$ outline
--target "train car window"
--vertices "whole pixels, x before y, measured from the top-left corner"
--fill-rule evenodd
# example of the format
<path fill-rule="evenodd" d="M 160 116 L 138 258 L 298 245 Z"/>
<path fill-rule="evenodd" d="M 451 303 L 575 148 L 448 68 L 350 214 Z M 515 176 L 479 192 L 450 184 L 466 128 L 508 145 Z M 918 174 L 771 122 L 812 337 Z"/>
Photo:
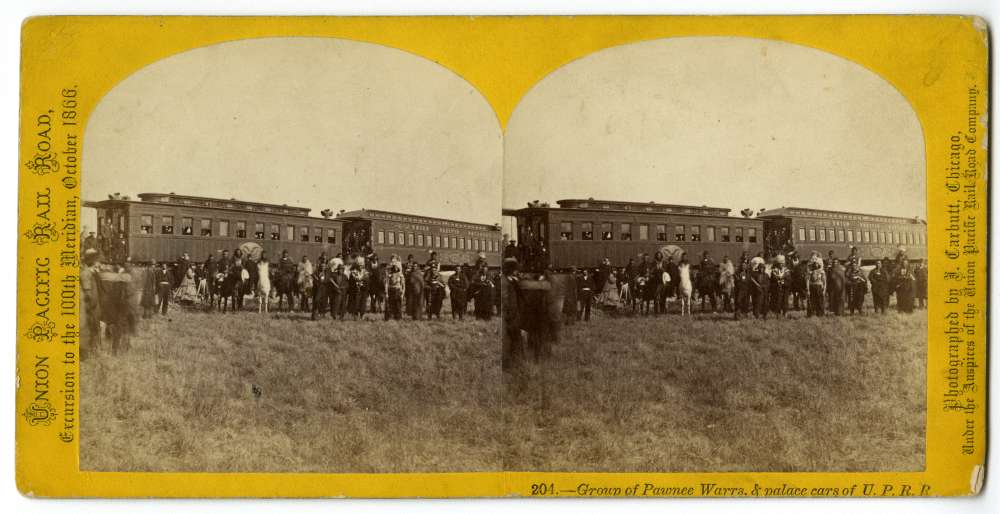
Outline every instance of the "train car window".
<path fill-rule="evenodd" d="M 286 225 L 285 230 L 286 228 L 286 235 L 285 239 L 288 241 L 294 241 L 295 235 L 295 229 L 294 225 Z"/>
<path fill-rule="evenodd" d="M 743 232 L 743 228 L 742 227 L 738 227 L 736 228 L 735 229 L 735 242 L 744 242 Z"/>
<path fill-rule="evenodd" d="M 212 234 L 212 229 L 211 227 L 212 223 L 211 219 L 200 219 L 200 235 L 206 237 L 210 237 Z"/>
<path fill-rule="evenodd" d="M 337 241 L 336 230 L 334 229 L 327 229 L 327 243 L 331 244 L 335 244 Z"/>
<path fill-rule="evenodd" d="M 721 242 L 727 242 L 725 243 L 731 242 L 730 229 L 729 227 L 720 227 L 720 234 Z"/>
<path fill-rule="evenodd" d="M 479 249 L 478 240 L 471 240 L 472 246 L 469 246 L 469 249 L 477 250 Z"/>
<path fill-rule="evenodd" d="M 819 229 L 819 241 L 826 241 L 826 230 L 824 229 Z"/>
<path fill-rule="evenodd" d="M 412 233 L 407 233 L 407 239 L 406 237 L 407 245 L 410 246 L 414 246 L 414 234 Z"/>
<path fill-rule="evenodd" d="M 385 244 L 385 231 L 378 231 L 377 234 L 377 243 L 380 244 Z"/>
<path fill-rule="evenodd" d="M 463 238 L 459 238 L 458 240 L 459 244 L 459 249 L 465 249 L 465 241 L 467 241 Z"/>
<path fill-rule="evenodd" d="M 229 237 L 229 221 L 225 220 L 219 220 L 219 226 L 218 237 Z"/>
<path fill-rule="evenodd" d="M 834 229 L 827 229 L 827 239 L 830 243 L 835 241 L 835 236 Z"/>
<path fill-rule="evenodd" d="M 808 240 L 811 241 L 815 241 L 816 239 L 816 230 L 813 228 L 809 228 L 808 231 Z"/>
<path fill-rule="evenodd" d="M 280 240 L 280 228 L 278 224 L 270 224 L 270 239 L 276 241 Z"/>
<path fill-rule="evenodd" d="M 261 240 L 265 239 L 264 223 L 255 223 L 254 227 L 255 229 L 254 235 L 255 239 Z"/>
<path fill-rule="evenodd" d="M 806 238 L 805 228 L 801 227 L 799 228 L 798 229 L 798 242 L 803 242 L 807 239 Z"/>
<path fill-rule="evenodd" d="M 674 229 L 674 233 L 675 241 L 682 242 L 686 240 L 686 236 L 685 229 L 684 225 L 676 225 Z"/>
<path fill-rule="evenodd" d="M 894 232 L 893 235 L 894 244 L 900 244 L 900 233 L 896 232 Z"/>
<path fill-rule="evenodd" d="M 867 231 L 867 230 L 863 232 L 863 240 L 865 243 L 869 243 L 870 241 L 870 231 Z"/>
<path fill-rule="evenodd" d="M 756 228 L 748 228 L 747 232 L 748 238 L 748 242 L 752 243 L 756 243 L 757 241 L 757 237 Z"/>
<path fill-rule="evenodd" d="M 847 238 L 847 242 L 854 242 L 853 231 L 849 230 L 846 233 Z"/>
<path fill-rule="evenodd" d="M 172 216 L 162 216 L 161 221 L 161 234 L 168 235 L 172 235 L 174 232 L 174 227 L 173 225 L 174 221 Z"/>
<path fill-rule="evenodd" d="M 560 240 L 564 241 L 573 240 L 573 226 L 572 222 L 560 222 Z"/>
<path fill-rule="evenodd" d="M 486 240 L 483 240 L 482 239 L 480 248 L 484 250 L 485 252 L 486 248 Z"/>
<path fill-rule="evenodd" d="M 593 226 L 592 222 L 581 222 L 581 239 L 589 241 L 593 239 Z"/>
<path fill-rule="evenodd" d="M 442 242 L 443 248 L 449 248 L 449 237 L 446 236 L 442 238 Z"/>
<path fill-rule="evenodd" d="M 323 228 L 313 227 L 313 242 L 318 243 L 323 243 L 322 229 Z"/>
<path fill-rule="evenodd" d="M 397 243 L 395 243 L 399 246 L 403 246 L 405 241 L 404 237 L 404 233 L 398 231 L 397 236 Z"/>
<path fill-rule="evenodd" d="M 151 235 L 153 232 L 153 219 L 151 215 L 142 215 L 140 223 L 140 234 Z"/>
<path fill-rule="evenodd" d="M 420 247 L 424 246 L 424 238 L 422 234 L 417 234 L 416 237 L 416 246 Z"/>
<path fill-rule="evenodd" d="M 627 241 L 633 240 L 632 239 L 631 223 L 622 223 L 620 227 L 620 240 Z"/>
<path fill-rule="evenodd" d="M 601 230 L 602 240 L 613 240 L 613 233 L 612 224 L 609 222 L 603 222 L 600 224 Z"/>
<path fill-rule="evenodd" d="M 302 242 L 309 242 L 309 231 L 308 227 L 300 227 L 299 230 L 299 240 Z"/>
<path fill-rule="evenodd" d="M 436 235 L 435 237 L 434 235 L 434 247 L 436 248 L 440 248 L 441 246 L 441 237 Z"/>
<path fill-rule="evenodd" d="M 458 238 L 454 237 L 452 237 L 451 240 L 451 248 L 456 249 L 454 248 L 458 248 Z M 448 245 L 446 244 L 445 246 L 447 247 Z"/>
<path fill-rule="evenodd" d="M 716 236 L 715 227 L 706 227 L 706 240 L 710 242 L 714 242 L 716 240 Z"/>
<path fill-rule="evenodd" d="M 649 228 L 648 224 L 639 224 L 639 240 L 649 240 Z"/>
<path fill-rule="evenodd" d="M 691 229 L 691 241 L 694 242 L 700 242 L 701 240 L 700 226 L 692 226 Z"/>
<path fill-rule="evenodd" d="M 845 238 L 845 231 L 842 229 L 838 229 L 837 234 L 837 241 L 840 242 L 844 242 Z"/>
<path fill-rule="evenodd" d="M 236 221 L 236 237 L 238 238 L 245 239 L 247 236 L 246 225 L 246 221 Z"/>
<path fill-rule="evenodd" d="M 883 244 L 886 243 L 886 232 L 882 231 L 880 232 L 879 233 L 879 242 Z"/>
<path fill-rule="evenodd" d="M 388 244 L 391 245 L 395 245 L 395 232 L 388 232 Z"/>
<path fill-rule="evenodd" d="M 855 241 L 857 242 L 861 242 L 862 238 L 862 232 L 859 230 L 855 232 Z"/>

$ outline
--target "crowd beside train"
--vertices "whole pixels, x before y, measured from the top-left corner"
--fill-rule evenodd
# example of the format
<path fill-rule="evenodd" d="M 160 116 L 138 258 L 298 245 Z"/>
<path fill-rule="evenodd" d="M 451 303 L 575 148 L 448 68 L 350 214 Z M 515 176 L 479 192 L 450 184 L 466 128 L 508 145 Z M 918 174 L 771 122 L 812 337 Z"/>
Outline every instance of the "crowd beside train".
<path fill-rule="evenodd" d="M 275 309 L 308 313 L 313 321 L 328 316 L 334 320 L 377 318 L 400 320 L 441 319 L 445 299 L 450 299 L 450 317 L 461 321 L 467 316 L 489 321 L 500 309 L 499 274 L 489 269 L 485 255 L 481 253 L 473 264 L 461 264 L 452 272 L 443 272 L 435 251 L 422 264 L 409 254 L 405 261 L 394 254 L 387 263 L 381 263 L 377 254 L 327 257 L 325 253 L 318 256 L 315 263 L 306 255 L 295 261 L 285 251 L 273 262 L 265 251 L 255 257 L 246 255 L 239 249 L 221 251 L 197 263 L 184 253 L 175 261 L 134 264 L 127 258 L 123 264 L 102 264 L 100 250 L 89 248 L 83 251 L 80 277 L 81 289 L 81 334 L 89 351 L 100 347 L 102 338 L 108 337 L 112 352 L 128 347 L 129 336 L 136 331 L 139 319 L 168 314 L 171 306 L 220 312 L 238 312 L 252 310 L 265 315 Z"/>
<path fill-rule="evenodd" d="M 751 256 L 745 251 L 735 263 L 726 255 L 717 264 L 706 251 L 697 263 L 691 263 L 684 253 L 677 262 L 659 252 L 652 255 L 640 254 L 623 267 L 613 267 L 607 258 L 598 267 L 569 270 L 575 275 L 576 286 L 564 303 L 567 314 L 584 321 L 589 320 L 594 309 L 614 314 L 667 314 L 670 304 L 677 305 L 681 315 L 691 315 L 693 305 L 700 304 L 700 312 L 729 313 L 736 319 L 746 317 L 766 318 L 770 316 L 785 317 L 791 310 L 805 310 L 807 316 L 861 314 L 865 313 L 866 297 L 871 295 L 873 312 L 886 313 L 894 296 L 896 310 L 905 314 L 927 306 L 927 267 L 924 261 L 910 262 L 902 248 L 894 258 L 885 258 L 863 267 L 856 248 L 852 247 L 847 258 L 837 258 L 832 250 L 825 258 L 815 251 L 804 259 L 794 250 L 767 258 L 762 254 Z"/>

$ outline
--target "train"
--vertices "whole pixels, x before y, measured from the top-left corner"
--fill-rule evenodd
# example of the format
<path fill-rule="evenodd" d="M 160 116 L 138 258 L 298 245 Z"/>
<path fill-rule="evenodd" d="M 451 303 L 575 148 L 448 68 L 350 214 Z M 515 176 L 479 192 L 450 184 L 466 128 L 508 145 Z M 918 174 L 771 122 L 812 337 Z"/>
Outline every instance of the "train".
<path fill-rule="evenodd" d="M 274 259 L 286 250 L 295 260 L 305 255 L 314 260 L 323 253 L 329 257 L 377 254 L 384 263 L 394 254 L 404 258 L 409 254 L 424 262 L 434 250 L 443 269 L 452 269 L 463 263 L 472 264 L 484 256 L 490 267 L 499 267 L 501 247 L 500 226 L 385 211 L 364 209 L 334 213 L 328 209 L 321 211 L 322 217 L 310 216 L 311 209 L 304 207 L 176 194 L 172 193 L 140 193 L 137 200 L 120 194 L 110 194 L 107 199 L 83 202 L 84 207 L 97 209 L 97 229 L 92 236 L 86 236 L 83 244 L 98 247 L 106 261 L 141 263 L 175 261 L 185 252 L 196 261 L 224 250 L 239 248 L 246 254 L 257 258 L 263 251 Z"/>
<path fill-rule="evenodd" d="M 754 213 L 748 210 L 741 211 L 742 216 L 732 216 L 730 208 L 648 202 L 650 203 L 587 199 L 559 199 L 554 206 L 536 201 L 523 208 L 503 210 L 503 216 L 515 219 L 518 254 L 530 253 L 528 267 L 564 270 L 572 267 L 593 266 L 608 258 L 613 266 L 621 267 L 639 255 L 660 252 L 676 261 L 685 253 L 696 263 L 705 251 L 717 261 L 726 255 L 735 261 L 741 254 L 771 256 L 792 251 L 806 256 L 815 250 L 825 257 L 831 252 L 844 259 L 855 246 L 864 265 L 886 257 L 894 258 L 902 248 L 909 260 L 927 259 L 926 222 L 919 219 L 793 207 L 786 207 Z"/>

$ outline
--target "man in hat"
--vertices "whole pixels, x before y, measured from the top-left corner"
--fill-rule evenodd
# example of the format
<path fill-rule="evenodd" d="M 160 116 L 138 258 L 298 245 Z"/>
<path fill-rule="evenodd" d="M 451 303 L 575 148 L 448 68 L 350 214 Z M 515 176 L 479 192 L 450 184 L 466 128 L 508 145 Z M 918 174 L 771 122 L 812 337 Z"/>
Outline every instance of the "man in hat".
<path fill-rule="evenodd" d="M 807 280 L 809 295 L 807 306 L 807 316 L 824 316 L 824 305 L 826 294 L 826 284 L 827 277 L 823 262 L 818 253 L 814 251 L 808 263 L 808 271 Z"/>
<path fill-rule="evenodd" d="M 325 317 L 326 311 L 329 310 L 331 314 L 335 316 L 333 305 L 330 300 L 333 278 L 333 274 L 327 267 L 327 261 L 324 260 L 318 263 L 316 272 L 313 277 L 313 293 L 311 315 L 312 320 L 317 320 L 317 313 L 321 317 Z"/>
<path fill-rule="evenodd" d="M 93 247 L 84 251 L 80 273 L 81 299 L 81 360 L 88 358 L 92 354 L 97 354 L 101 345 L 101 304 L 99 292 L 99 251 Z"/>
<path fill-rule="evenodd" d="M 783 317 L 787 316 L 787 301 L 789 285 L 791 280 L 791 271 L 786 266 L 785 255 L 778 254 L 771 269 L 770 288 L 772 312 Z"/>
<path fill-rule="evenodd" d="M 521 331 L 520 314 L 520 291 L 518 287 L 518 274 L 519 264 L 516 258 L 508 257 L 503 260 L 502 267 L 502 276 L 500 284 L 502 323 L 503 334 L 502 339 L 502 365 L 506 370 L 524 359 L 524 344 Z"/>

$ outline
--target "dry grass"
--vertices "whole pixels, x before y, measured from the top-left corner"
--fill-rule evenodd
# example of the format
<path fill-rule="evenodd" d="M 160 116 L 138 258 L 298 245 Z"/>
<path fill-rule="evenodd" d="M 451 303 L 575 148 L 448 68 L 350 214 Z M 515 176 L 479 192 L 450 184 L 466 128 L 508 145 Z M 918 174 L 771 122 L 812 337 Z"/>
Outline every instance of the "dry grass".
<path fill-rule="evenodd" d="M 384 472 L 443 471 L 494 471 L 500 469 L 498 321 L 346 322 L 302 320 L 297 315 L 213 314 L 172 310 L 169 318 L 155 317 L 132 340 L 133 350 L 121 356 L 102 355 L 82 363 L 82 423 L 80 465 L 83 470 L 157 471 Z M 258 399 L 251 392 L 252 383 L 262 388 Z"/>
<path fill-rule="evenodd" d="M 926 312 L 916 314 L 835 318 L 732 321 L 728 316 L 696 315 L 693 319 L 674 316 L 655 318 L 602 318 L 567 328 L 552 360 L 542 367 L 530 365 L 504 377 L 503 420 L 509 437 L 503 442 L 504 466 L 512 471 L 916 471 L 924 468 L 926 336 Z"/>

